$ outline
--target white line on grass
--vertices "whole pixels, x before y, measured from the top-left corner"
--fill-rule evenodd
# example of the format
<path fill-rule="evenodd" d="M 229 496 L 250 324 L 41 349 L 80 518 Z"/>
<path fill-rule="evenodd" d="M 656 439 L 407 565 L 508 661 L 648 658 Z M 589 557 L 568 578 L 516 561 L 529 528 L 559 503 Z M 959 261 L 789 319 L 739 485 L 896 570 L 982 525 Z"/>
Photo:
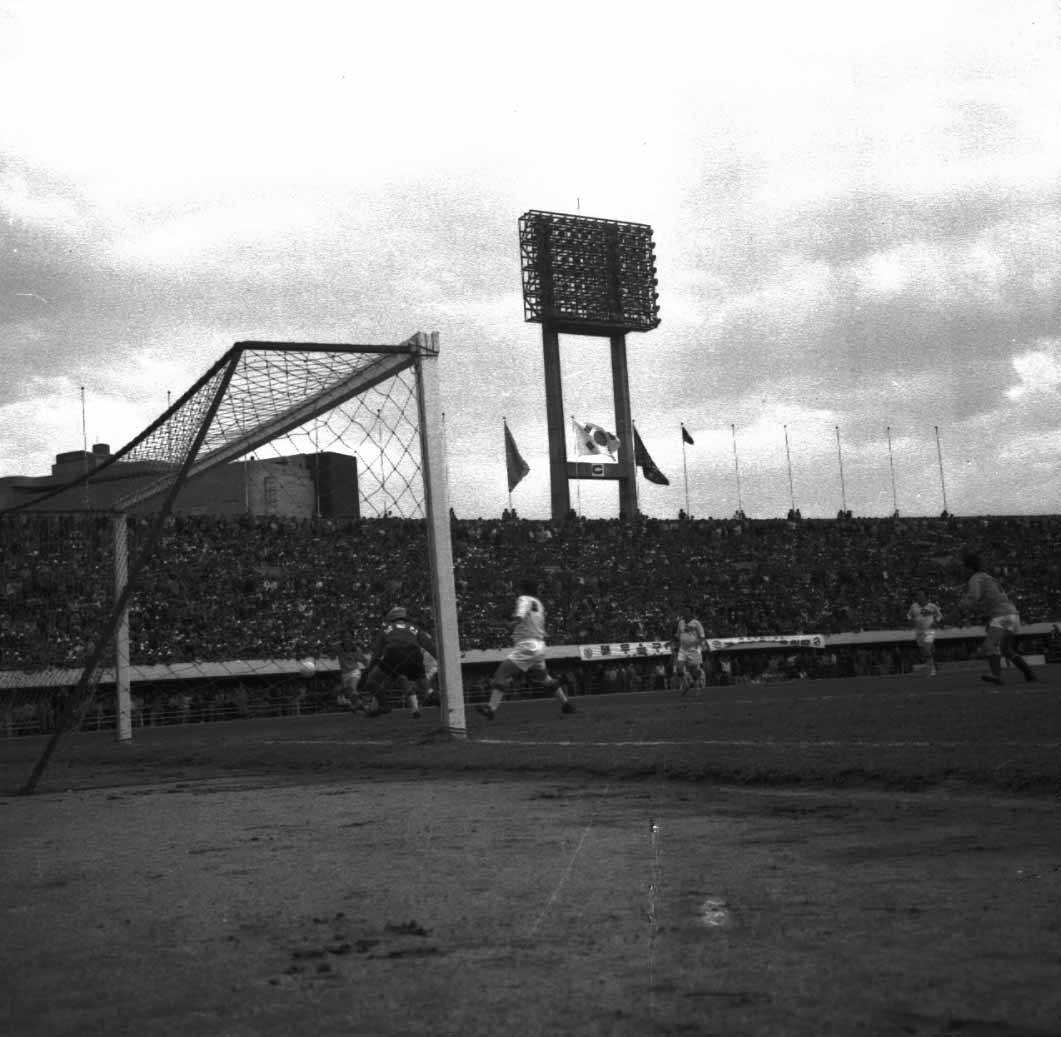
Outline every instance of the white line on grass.
<path fill-rule="evenodd" d="M 753 740 L 646 740 L 600 741 L 500 739 L 478 738 L 474 741 L 480 744 L 541 747 L 654 747 L 677 746 L 726 746 L 760 748 L 767 747 L 823 748 L 836 747 L 897 748 L 924 748 L 935 747 L 952 748 L 985 744 L 981 741 L 855 741 L 837 740 L 815 741 Z M 992 742 L 987 744 L 993 747 L 1037 748 L 1061 748 L 1061 742 Z"/>
<path fill-rule="evenodd" d="M 652 860 L 648 892 L 649 947 L 648 952 L 649 1016 L 654 1022 L 655 1012 L 655 965 L 657 936 L 660 930 L 658 917 L 657 902 L 662 893 L 662 865 L 660 849 L 660 835 L 661 827 L 656 817 L 650 820 Z M 657 800 L 657 814 L 660 805 Z"/>
<path fill-rule="evenodd" d="M 399 744 L 409 744 L 383 739 L 362 739 L 356 740 L 340 738 L 320 738 L 318 739 L 265 739 L 262 744 L 311 745 L 329 744 L 373 746 L 392 747 Z"/>
<path fill-rule="evenodd" d="M 556 901 L 572 872 L 575 863 L 595 822 L 595 815 L 591 814 L 572 855 L 541 912 L 531 927 L 529 935 L 534 936 L 549 910 Z M 605 787 L 602 796 L 607 794 L 610 785 Z"/>

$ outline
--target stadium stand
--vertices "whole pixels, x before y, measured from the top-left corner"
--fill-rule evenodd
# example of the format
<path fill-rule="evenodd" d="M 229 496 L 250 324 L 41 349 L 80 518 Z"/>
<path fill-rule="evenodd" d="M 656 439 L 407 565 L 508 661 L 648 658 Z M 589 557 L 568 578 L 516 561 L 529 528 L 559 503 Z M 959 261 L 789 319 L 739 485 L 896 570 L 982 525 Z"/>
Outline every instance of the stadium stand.
<path fill-rule="evenodd" d="M 811 632 L 827 634 L 901 628 L 913 591 L 922 585 L 946 610 L 954 602 L 961 575 L 953 563 L 962 550 L 974 544 L 1013 595 L 1025 622 L 1055 621 L 1061 613 L 1061 517 L 811 520 L 573 520 L 563 524 L 517 519 L 510 513 L 503 519 L 453 520 L 453 538 L 462 648 L 487 650 L 506 644 L 505 611 L 513 584 L 524 573 L 539 574 L 549 614 L 551 644 L 567 644 L 668 638 L 677 608 L 692 602 L 712 637 Z M 132 664 L 333 654 L 352 632 L 372 630 L 397 584 L 408 607 L 430 618 L 422 530 L 413 520 L 391 518 L 360 521 L 177 515 L 170 519 L 162 547 L 130 609 Z M 4 586 L 0 622 L 6 623 L 4 668 L 30 668 L 56 646 L 41 644 L 37 631 L 54 629 L 39 620 L 49 607 L 51 519 L 24 515 L 13 550 L 24 560 Z M 64 648 L 71 666 L 83 653 L 76 623 L 65 634 Z M 89 568 L 67 584 L 89 588 L 112 578 Z M 147 520 L 134 517 L 130 536 L 142 533 Z M 101 564 L 86 554 L 85 567 Z"/>

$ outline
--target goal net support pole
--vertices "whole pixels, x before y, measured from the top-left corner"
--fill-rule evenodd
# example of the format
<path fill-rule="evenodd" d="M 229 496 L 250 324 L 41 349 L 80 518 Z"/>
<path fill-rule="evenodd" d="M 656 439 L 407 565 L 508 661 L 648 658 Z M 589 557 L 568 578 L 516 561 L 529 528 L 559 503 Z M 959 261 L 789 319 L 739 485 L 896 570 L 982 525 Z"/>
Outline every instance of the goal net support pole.
<path fill-rule="evenodd" d="M 428 334 L 420 333 L 416 336 L 418 355 L 417 371 L 423 480 L 427 505 L 426 514 L 436 639 L 440 657 L 438 661 L 444 723 L 449 732 L 458 737 L 467 737 L 460 660 L 458 618 L 451 537 L 450 514 L 444 447 L 444 428 L 440 398 L 438 367 L 438 332 Z"/>
<path fill-rule="evenodd" d="M 130 665 L 129 616 L 127 605 L 119 614 L 115 637 L 114 665 L 115 675 L 117 740 L 121 742 L 129 742 L 132 738 L 131 682 Z M 113 516 L 112 522 L 114 542 L 115 584 L 115 601 L 127 600 L 126 589 L 128 582 L 128 519 L 124 511 Z"/>

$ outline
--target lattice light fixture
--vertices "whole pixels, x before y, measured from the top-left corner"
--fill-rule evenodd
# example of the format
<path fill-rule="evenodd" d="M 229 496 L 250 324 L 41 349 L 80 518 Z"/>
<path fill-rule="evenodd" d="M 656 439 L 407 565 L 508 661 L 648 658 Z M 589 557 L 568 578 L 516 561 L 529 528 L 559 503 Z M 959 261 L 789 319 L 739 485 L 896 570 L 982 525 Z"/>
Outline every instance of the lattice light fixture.
<path fill-rule="evenodd" d="M 562 333 L 601 335 L 653 330 L 660 324 L 655 258 L 651 227 L 647 225 L 533 210 L 526 212 L 519 220 L 525 320 L 545 324 Z"/>

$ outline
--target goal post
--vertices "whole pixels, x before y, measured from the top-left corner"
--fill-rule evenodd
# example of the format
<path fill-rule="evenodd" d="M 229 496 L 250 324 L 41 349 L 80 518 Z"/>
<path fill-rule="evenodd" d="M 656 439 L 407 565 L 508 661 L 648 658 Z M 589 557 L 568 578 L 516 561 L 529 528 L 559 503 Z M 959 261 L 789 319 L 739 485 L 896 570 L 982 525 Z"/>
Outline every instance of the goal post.
<path fill-rule="evenodd" d="M 438 369 L 438 332 L 432 332 L 429 337 L 420 332 L 416 337 L 419 351 L 418 378 L 422 463 L 427 502 L 427 525 L 433 606 L 439 652 L 440 691 L 447 729 L 460 737 L 467 736 L 460 659 L 458 619 L 450 519 L 450 505 L 445 454 L 444 426 Z"/>
<path fill-rule="evenodd" d="M 239 341 L 151 425 L 117 453 L 72 479 L 33 493 L 0 515 L 0 535 L 15 544 L 21 522 L 41 543 L 37 549 L 0 558 L 0 701 L 8 705 L 41 689 L 66 688 L 47 744 L 23 792 L 33 792 L 63 732 L 79 725 L 101 682 L 115 689 L 109 722 L 120 741 L 130 740 L 146 709 L 136 695 L 168 697 L 181 681 L 200 692 L 216 679 L 243 703 L 272 681 L 289 680 L 296 713 L 307 692 L 307 672 L 338 678 L 343 649 L 365 651 L 386 610 L 402 603 L 431 628 L 437 646 L 442 729 L 459 738 L 466 734 L 438 358 L 438 334 L 418 333 L 395 346 Z M 87 523 L 110 557 L 89 566 L 78 553 L 86 541 L 80 526 Z M 55 625 L 78 630 L 79 651 L 60 651 L 51 632 Z M 31 570 L 67 572 L 69 586 L 54 594 Z M 37 612 L 20 622 L 19 609 L 30 594 Z"/>

